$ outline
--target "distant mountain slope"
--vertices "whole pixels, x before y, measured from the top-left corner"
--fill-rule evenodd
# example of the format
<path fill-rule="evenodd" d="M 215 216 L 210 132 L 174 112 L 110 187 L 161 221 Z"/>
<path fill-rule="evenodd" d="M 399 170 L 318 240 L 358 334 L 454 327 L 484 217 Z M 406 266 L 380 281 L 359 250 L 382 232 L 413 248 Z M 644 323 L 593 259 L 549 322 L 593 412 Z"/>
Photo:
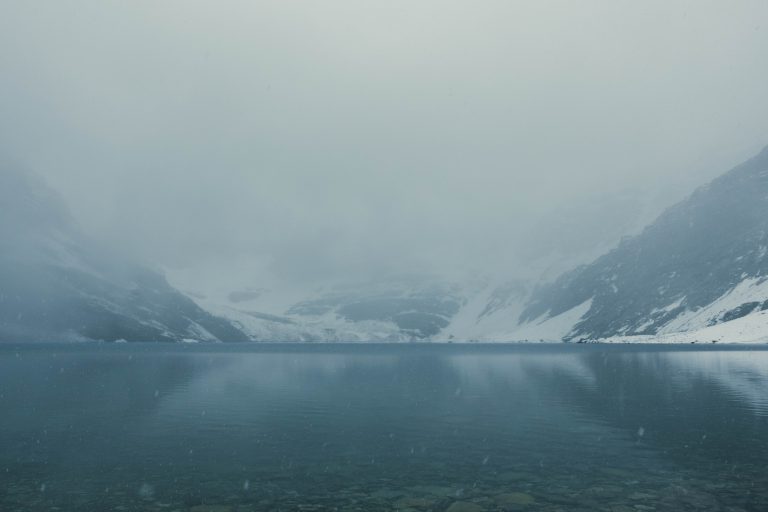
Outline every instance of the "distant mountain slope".
<path fill-rule="evenodd" d="M 0 341 L 108 340 L 147 341 L 180 341 L 186 339 L 206 341 L 400 341 L 423 340 L 544 341 L 595 339 L 624 341 L 667 341 L 768 341 L 768 147 L 760 154 L 693 193 L 688 199 L 666 211 L 638 236 L 627 238 L 609 253 L 550 282 L 536 287 L 528 280 L 447 282 L 433 276 L 387 277 L 375 282 L 328 285 L 276 303 L 269 290 L 257 287 L 229 290 L 221 296 L 196 295 L 196 303 L 169 284 L 162 275 L 88 239 L 78 229 L 60 198 L 33 176 L 0 165 Z"/>
<path fill-rule="evenodd" d="M 429 339 L 445 328 L 461 306 L 463 300 L 458 285 L 427 276 L 388 276 L 379 280 L 356 283 L 335 283 L 309 288 L 296 293 L 290 293 L 290 299 L 276 297 L 274 290 L 250 288 L 232 291 L 194 289 L 190 294 L 200 306 L 215 314 L 226 318 L 255 339 L 279 341 L 409 341 Z M 182 290 L 191 289 L 195 285 L 177 277 L 174 281 Z"/>
<path fill-rule="evenodd" d="M 74 340 L 179 341 L 185 339 L 205 341 L 243 341 L 249 338 L 229 323 L 204 311 L 188 298 L 171 287 L 160 274 L 99 246 L 80 233 L 61 199 L 38 178 L 5 165 L 0 167 L 0 314 L 0 341 L 53 341 Z"/>
<path fill-rule="evenodd" d="M 333 315 L 354 323 L 373 322 L 394 324 L 404 338 L 423 339 L 431 337 L 437 334 L 450 323 L 451 318 L 459 311 L 461 304 L 460 290 L 453 284 L 433 282 L 427 279 L 419 279 L 411 280 L 402 278 L 388 280 L 386 284 L 372 283 L 362 286 L 350 288 L 339 287 L 319 297 L 301 302 L 291 307 L 287 313 L 291 315 Z"/>
<path fill-rule="evenodd" d="M 452 317 L 449 325 L 434 337 L 437 340 L 472 340 L 493 341 L 504 337 L 497 334 L 507 332 L 514 326 L 531 292 L 532 284 L 522 279 L 513 279 L 508 281 L 482 280 L 478 283 L 465 284 L 463 288 L 464 296 L 460 310 Z"/>
<path fill-rule="evenodd" d="M 639 235 L 623 241 L 617 248 L 588 265 L 580 267 L 562 276 L 553 283 L 537 289 L 519 319 L 521 325 L 532 326 L 579 311 L 563 338 L 568 340 L 633 335 L 648 335 L 698 329 L 733 320 L 768 309 L 768 158 L 768 147 L 755 157 L 698 190 L 688 199 L 669 209 Z"/>

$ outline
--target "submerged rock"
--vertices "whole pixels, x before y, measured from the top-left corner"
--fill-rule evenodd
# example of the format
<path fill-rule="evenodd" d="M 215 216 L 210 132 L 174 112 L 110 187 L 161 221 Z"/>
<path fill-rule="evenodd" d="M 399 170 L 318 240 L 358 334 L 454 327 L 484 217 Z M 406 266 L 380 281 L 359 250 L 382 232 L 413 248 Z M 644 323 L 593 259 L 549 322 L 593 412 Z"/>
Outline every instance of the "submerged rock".
<path fill-rule="evenodd" d="M 506 471 L 498 475 L 498 479 L 506 481 L 526 481 L 535 480 L 534 475 L 520 471 Z"/>
<path fill-rule="evenodd" d="M 193 506 L 190 510 L 190 512 L 232 512 L 232 507 L 228 505 L 199 505 Z"/>
<path fill-rule="evenodd" d="M 461 501 L 458 501 L 453 503 L 448 507 L 447 512 L 483 512 L 484 508 L 474 503 Z"/>
<path fill-rule="evenodd" d="M 527 506 L 532 504 L 535 502 L 535 498 L 527 493 L 517 492 L 511 492 L 498 495 L 494 497 L 494 501 L 499 505 L 503 507 L 512 506 Z"/>
<path fill-rule="evenodd" d="M 390 499 L 399 498 L 405 494 L 401 491 L 385 489 L 381 489 L 369 494 L 370 498 L 383 499 Z"/>
<path fill-rule="evenodd" d="M 424 494 L 442 497 L 455 497 L 460 490 L 450 487 L 431 485 L 421 485 L 417 486 L 412 486 L 407 489 L 419 494 Z"/>
<path fill-rule="evenodd" d="M 394 506 L 396 510 L 413 509 L 429 509 L 435 504 L 436 500 L 430 498 L 420 497 L 404 497 L 395 502 Z"/>

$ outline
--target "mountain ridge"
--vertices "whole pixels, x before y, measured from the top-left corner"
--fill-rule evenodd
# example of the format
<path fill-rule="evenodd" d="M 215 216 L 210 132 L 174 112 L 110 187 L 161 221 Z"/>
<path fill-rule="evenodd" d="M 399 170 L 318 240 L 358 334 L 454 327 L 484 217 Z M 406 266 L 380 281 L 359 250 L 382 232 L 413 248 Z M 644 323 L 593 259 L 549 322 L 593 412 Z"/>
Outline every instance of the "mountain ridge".
<path fill-rule="evenodd" d="M 3 165 L 0 169 L 0 209 L 3 213 L 0 229 L 3 244 L 0 250 L 0 341 L 69 341 L 73 340 L 130 341 L 181 341 L 187 339 L 214 341 L 246 341 L 251 339 L 227 321 L 214 316 L 198 307 L 193 301 L 170 286 L 161 274 L 97 243 L 81 233 L 62 199 L 40 179 L 31 173 Z"/>
<path fill-rule="evenodd" d="M 761 327 L 768 311 L 768 146 L 752 158 L 695 190 L 689 197 L 671 207 L 635 236 L 625 237 L 614 249 L 549 281 L 472 279 L 464 282 L 442 280 L 434 276 L 384 278 L 368 283 L 329 286 L 295 298 L 283 308 L 261 309 L 270 300 L 270 290 L 256 284 L 212 295 L 178 291 L 162 274 L 88 238 L 79 229 L 60 197 L 32 174 L 0 165 L 0 237 L 4 241 L 0 255 L 0 340 L 245 341 L 581 341 L 585 340 L 690 342 L 701 337 L 768 340 L 768 325 Z"/>
<path fill-rule="evenodd" d="M 616 248 L 587 265 L 583 265 L 565 274 L 550 284 L 535 290 L 528 305 L 520 315 L 519 324 L 529 324 L 541 318 L 551 318 L 562 314 L 592 299 L 590 308 L 564 337 L 565 340 L 635 335 L 655 335 L 684 313 L 701 310 L 730 292 L 747 279 L 763 281 L 768 271 L 768 146 L 759 154 L 698 189 L 688 198 L 668 209 L 638 235 L 624 240 Z M 747 309 L 725 312 L 734 319 Z"/>

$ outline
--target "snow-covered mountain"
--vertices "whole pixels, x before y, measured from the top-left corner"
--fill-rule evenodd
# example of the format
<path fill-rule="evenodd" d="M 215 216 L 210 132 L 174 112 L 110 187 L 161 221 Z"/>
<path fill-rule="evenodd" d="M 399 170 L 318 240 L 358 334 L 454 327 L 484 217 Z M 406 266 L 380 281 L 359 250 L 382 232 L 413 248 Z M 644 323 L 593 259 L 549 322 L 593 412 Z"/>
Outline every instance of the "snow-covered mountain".
<path fill-rule="evenodd" d="M 518 325 L 509 327 L 508 336 L 572 340 L 604 338 L 628 340 L 633 336 L 658 336 L 670 341 L 728 341 L 731 337 L 746 341 L 768 340 L 768 202 L 768 147 L 758 155 L 693 193 L 688 199 L 669 209 L 639 235 L 622 241 L 618 247 L 593 262 L 565 274 L 552 283 L 536 289 L 520 316 Z"/>
<path fill-rule="evenodd" d="M 172 287 L 161 274 L 94 243 L 80 233 L 60 198 L 32 176 L 5 168 L 0 169 L 0 240 L 0 340 L 116 339 L 174 341 L 186 339 L 233 341 L 546 341 L 606 339 L 612 341 L 678 342 L 713 341 L 768 341 L 768 147 L 760 154 L 693 193 L 688 199 L 671 208 L 638 235 L 624 239 L 614 250 L 551 281 L 481 277 L 449 281 L 435 276 L 389 276 L 365 283 L 332 283 L 296 289 L 247 277 L 247 272 L 228 272 L 235 281 L 226 284 L 214 277 L 214 291 L 199 287 L 200 273 L 194 269 L 185 276 L 170 274 Z"/>
<path fill-rule="evenodd" d="M 70 216 L 62 200 L 35 176 L 5 165 L 0 168 L 0 341 L 58 341 L 73 340 L 180 341 L 186 339 L 206 341 L 243 341 L 249 338 L 229 322 L 210 314 L 170 286 L 162 275 L 96 243 L 82 234 Z"/>
<path fill-rule="evenodd" d="M 292 306 L 287 313 L 297 315 L 333 315 L 352 322 L 381 322 L 394 324 L 402 335 L 410 338 L 421 339 L 433 337 L 448 325 L 451 319 L 460 310 L 462 298 L 460 289 L 452 283 L 435 282 L 428 279 L 402 278 L 388 280 L 382 283 L 369 283 L 362 286 L 336 288 L 318 297 L 300 302 Z"/>
<path fill-rule="evenodd" d="M 457 284 L 426 276 L 389 276 L 380 280 L 355 283 L 333 283 L 297 291 L 246 286 L 232 290 L 200 290 L 181 276 L 171 272 L 172 281 L 189 293 L 200 306 L 215 314 L 226 318 L 256 340 L 281 341 L 409 341 L 430 339 L 438 335 L 446 328 L 465 303 L 462 287 Z"/>

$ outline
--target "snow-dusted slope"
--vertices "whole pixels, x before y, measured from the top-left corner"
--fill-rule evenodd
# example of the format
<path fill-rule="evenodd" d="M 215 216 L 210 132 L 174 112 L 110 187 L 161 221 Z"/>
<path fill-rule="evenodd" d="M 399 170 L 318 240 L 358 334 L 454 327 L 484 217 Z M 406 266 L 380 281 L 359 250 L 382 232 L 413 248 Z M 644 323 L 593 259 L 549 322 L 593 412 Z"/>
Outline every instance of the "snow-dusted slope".
<path fill-rule="evenodd" d="M 396 340 L 427 339 L 435 341 L 553 341 L 591 339 L 650 340 L 649 336 L 660 336 L 659 341 L 694 341 L 706 338 L 721 341 L 758 341 L 768 329 L 764 314 L 768 307 L 768 147 L 757 156 L 698 190 L 688 199 L 669 209 L 638 235 L 622 241 L 616 249 L 550 282 L 536 286 L 526 281 L 494 281 L 479 279 L 458 283 L 422 278 L 397 279 L 343 286 L 336 285 L 317 290 L 277 294 L 261 288 L 244 288 L 224 294 L 197 296 L 198 303 L 231 321 L 257 339 L 335 340 Z"/>
<path fill-rule="evenodd" d="M 160 274 L 133 262 L 91 241 L 79 231 L 61 200 L 36 177 L 8 167 L 0 167 L 0 341 L 55 341 L 76 340 L 179 341 L 186 339 L 205 341 L 245 341 L 247 336 L 228 322 L 201 309 L 188 298 L 171 287 Z"/>
<path fill-rule="evenodd" d="M 760 154 L 698 190 L 687 200 L 671 208 L 639 235 L 625 240 L 615 249 L 589 265 L 583 266 L 536 290 L 520 317 L 521 327 L 513 328 L 512 333 L 537 332 L 547 333 L 546 324 L 555 320 L 566 340 L 664 335 L 664 340 L 692 341 L 696 338 L 706 337 L 738 340 L 759 340 L 768 329 L 764 313 L 768 307 L 768 147 Z M 692 338 L 672 333 L 694 331 Z"/>
<path fill-rule="evenodd" d="M 611 343 L 738 343 L 768 343 L 768 311 L 759 311 L 740 318 L 711 326 L 685 331 L 670 332 L 654 335 L 616 336 L 605 338 L 599 341 Z"/>
<path fill-rule="evenodd" d="M 694 331 L 726 322 L 730 322 L 752 314 L 762 312 L 768 309 L 768 278 L 758 277 L 744 277 L 746 278 L 713 302 L 701 308 L 692 310 L 686 309 L 682 313 L 659 330 L 658 334 L 665 334 L 686 331 Z M 679 310 L 685 301 L 684 297 L 666 307 L 671 310 Z"/>
<path fill-rule="evenodd" d="M 434 338 L 445 340 L 493 340 L 516 324 L 519 316 L 525 306 L 525 302 L 530 294 L 530 285 L 523 280 L 513 280 L 499 285 L 492 282 L 478 282 L 464 287 L 464 298 L 461 302 L 461 307 L 451 319 L 449 325 Z"/>
<path fill-rule="evenodd" d="M 278 316 L 240 309 L 222 304 L 207 303 L 206 310 L 216 315 L 225 318 L 256 341 L 323 342 L 385 342 L 410 341 L 414 337 L 402 331 L 395 323 L 383 321 L 351 321 L 332 313 L 321 315 L 300 315 Z M 206 304 L 204 300 L 198 303 Z"/>
<path fill-rule="evenodd" d="M 558 342 L 568 337 L 574 326 L 591 307 L 591 299 L 558 315 L 552 316 L 545 314 L 528 322 L 519 322 L 520 314 L 524 311 L 529 294 L 523 289 L 516 289 L 500 307 L 490 307 L 498 305 L 495 299 L 498 288 L 492 292 L 490 300 L 487 293 L 479 293 L 469 299 L 466 306 L 458 313 L 449 326 L 434 339 L 439 340 L 457 340 L 491 342 L 524 342 L 533 341 Z M 505 285 L 502 289 L 509 290 Z"/>
<path fill-rule="evenodd" d="M 609 253 L 546 284 L 536 286 L 525 280 L 472 279 L 462 282 L 422 276 L 390 277 L 367 283 L 332 283 L 308 289 L 286 287 L 245 277 L 247 273 L 231 272 L 234 284 L 213 278 L 214 290 L 194 286 L 197 275 L 172 275 L 172 287 L 160 274 L 99 246 L 80 233 L 58 197 L 34 177 L 5 168 L 0 169 L 0 297 L 0 341 L 82 339 L 268 341 L 549 341 L 599 339 L 615 342 L 768 342 L 768 149 L 695 193 L 690 198 L 667 211 L 639 235 L 627 239 Z"/>
<path fill-rule="evenodd" d="M 406 341 L 429 339 L 442 331 L 461 307 L 463 299 L 458 286 L 429 277 L 393 276 L 373 282 L 328 284 L 301 290 L 282 286 L 257 288 L 241 283 L 239 289 L 231 290 L 218 286 L 200 290 L 185 272 L 171 272 L 171 281 L 190 294 L 201 307 L 228 320 L 256 340 L 275 341 Z"/>

